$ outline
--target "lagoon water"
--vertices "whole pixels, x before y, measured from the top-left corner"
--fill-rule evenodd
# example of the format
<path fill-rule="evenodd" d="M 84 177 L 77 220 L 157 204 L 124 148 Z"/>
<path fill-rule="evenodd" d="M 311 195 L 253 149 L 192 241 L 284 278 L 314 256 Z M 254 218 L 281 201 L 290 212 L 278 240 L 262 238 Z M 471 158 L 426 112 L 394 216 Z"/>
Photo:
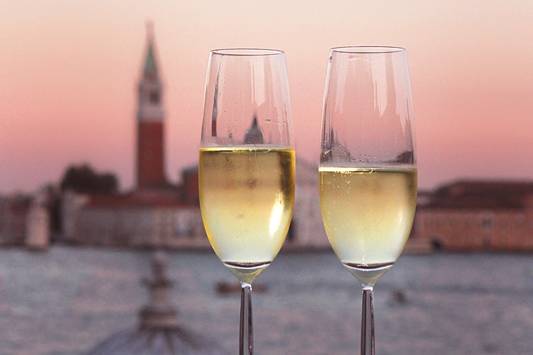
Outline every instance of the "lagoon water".
<path fill-rule="evenodd" d="M 533 256 L 502 254 L 437 254 L 424 256 L 403 256 L 394 268 L 385 275 L 376 288 L 375 307 L 377 342 L 377 355 L 533 354 Z M 0 355 L 80 355 L 111 334 L 137 325 L 137 310 L 148 300 L 139 278 L 149 275 L 150 252 L 54 247 L 44 254 L 12 249 L 0 250 Z M 256 353 L 261 355 L 300 354 L 358 354 L 359 339 L 360 293 L 358 284 L 330 252 L 280 255 L 257 281 L 269 287 L 266 293 L 254 295 L 254 317 Z M 199 253 L 174 252 L 168 254 L 170 275 L 177 283 L 173 291 L 173 299 L 178 307 L 180 322 L 189 329 L 216 341 L 230 353 L 236 353 L 240 296 L 236 294 L 221 296 L 216 293 L 215 284 L 219 281 L 232 281 L 233 277 L 211 252 Z M 399 289 L 405 296 L 405 302 L 399 302 L 395 294 Z"/>

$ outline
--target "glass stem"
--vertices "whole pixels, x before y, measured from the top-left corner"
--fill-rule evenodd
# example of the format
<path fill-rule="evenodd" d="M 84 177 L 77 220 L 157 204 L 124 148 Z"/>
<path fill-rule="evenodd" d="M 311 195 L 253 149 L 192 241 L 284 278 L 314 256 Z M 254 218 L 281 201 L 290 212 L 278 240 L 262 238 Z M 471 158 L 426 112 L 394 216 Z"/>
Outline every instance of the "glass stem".
<path fill-rule="evenodd" d="M 365 285 L 362 292 L 362 307 L 361 330 L 361 355 L 375 355 L 374 327 L 373 300 L 373 287 Z"/>
<path fill-rule="evenodd" d="M 240 323 L 239 351 L 239 355 L 253 355 L 253 337 L 252 314 L 252 288 L 251 284 L 245 282 L 241 282 L 241 300 Z"/>

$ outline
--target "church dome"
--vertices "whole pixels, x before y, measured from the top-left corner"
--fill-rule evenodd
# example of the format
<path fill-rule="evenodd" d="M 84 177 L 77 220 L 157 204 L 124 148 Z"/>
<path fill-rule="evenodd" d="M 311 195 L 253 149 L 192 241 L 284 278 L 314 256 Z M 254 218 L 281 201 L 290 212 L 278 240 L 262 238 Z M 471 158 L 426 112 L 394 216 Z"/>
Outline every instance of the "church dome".
<path fill-rule="evenodd" d="M 254 115 L 251 126 L 250 127 L 246 132 L 244 139 L 244 143 L 247 144 L 263 144 L 264 142 L 263 134 L 259 125 L 259 123 L 256 115 Z"/>

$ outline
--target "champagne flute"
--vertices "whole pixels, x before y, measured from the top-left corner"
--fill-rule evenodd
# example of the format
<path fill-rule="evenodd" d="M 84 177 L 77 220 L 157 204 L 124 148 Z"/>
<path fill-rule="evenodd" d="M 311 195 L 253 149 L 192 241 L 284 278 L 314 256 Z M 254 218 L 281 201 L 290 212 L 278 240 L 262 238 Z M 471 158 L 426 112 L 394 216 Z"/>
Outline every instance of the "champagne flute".
<path fill-rule="evenodd" d="M 237 278 L 241 283 L 240 355 L 253 354 L 252 308 L 251 303 L 252 281 L 270 264 L 278 253 L 286 237 L 292 216 L 295 186 L 295 155 L 292 140 L 291 114 L 285 54 L 281 50 L 236 48 L 211 50 L 207 77 L 199 165 L 199 188 L 202 219 L 210 244 L 223 263 Z"/>
<path fill-rule="evenodd" d="M 361 355 L 374 355 L 373 289 L 376 282 L 396 261 L 403 249 L 411 230 L 416 206 L 417 175 L 413 141 L 411 95 L 406 50 L 398 47 L 355 46 L 333 48 L 330 52 L 324 102 L 320 165 L 320 199 L 322 219 L 330 244 L 343 265 L 361 282 L 363 291 L 361 333 Z"/>

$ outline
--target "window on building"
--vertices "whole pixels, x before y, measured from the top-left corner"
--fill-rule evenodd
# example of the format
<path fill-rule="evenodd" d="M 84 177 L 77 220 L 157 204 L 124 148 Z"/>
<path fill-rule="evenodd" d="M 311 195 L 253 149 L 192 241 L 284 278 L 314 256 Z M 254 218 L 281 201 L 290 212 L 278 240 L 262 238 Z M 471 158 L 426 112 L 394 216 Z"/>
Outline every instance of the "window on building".
<path fill-rule="evenodd" d="M 489 217 L 483 217 L 481 224 L 484 229 L 488 229 L 492 228 L 492 219 Z"/>
<path fill-rule="evenodd" d="M 437 252 L 442 250 L 443 248 L 442 241 L 441 243 L 440 237 L 436 236 L 431 236 L 431 245 L 433 250 Z"/>
<path fill-rule="evenodd" d="M 160 96 L 158 91 L 154 90 L 155 91 L 151 91 L 149 95 L 149 99 L 150 103 L 155 104 L 159 104 L 160 100 Z"/>
<path fill-rule="evenodd" d="M 182 219 L 183 220 L 176 221 L 175 224 L 175 233 L 176 237 L 180 238 L 181 237 L 194 237 L 193 232 L 193 227 L 186 221 Z"/>

